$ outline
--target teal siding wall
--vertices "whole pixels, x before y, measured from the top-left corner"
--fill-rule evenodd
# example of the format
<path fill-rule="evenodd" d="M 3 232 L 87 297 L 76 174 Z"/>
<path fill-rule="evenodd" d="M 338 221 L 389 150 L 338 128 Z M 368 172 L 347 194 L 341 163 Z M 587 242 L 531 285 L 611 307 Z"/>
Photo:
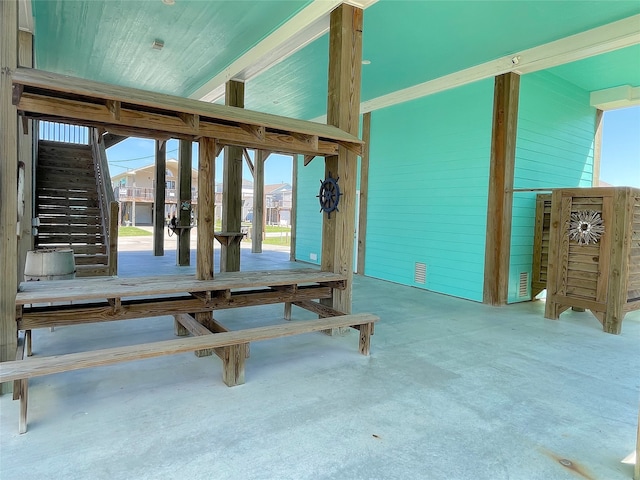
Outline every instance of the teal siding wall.
<path fill-rule="evenodd" d="M 372 113 L 369 190 L 369 211 L 367 229 L 366 275 L 477 301 L 482 301 L 486 217 L 493 94 L 493 79 L 480 82 L 378 111 Z M 418 284 L 413 281 L 416 261 L 427 265 L 426 284 Z"/>
<path fill-rule="evenodd" d="M 302 156 L 298 156 L 297 200 L 296 229 L 296 260 L 307 262 L 320 265 L 321 259 L 322 218 L 317 196 L 320 188 L 320 179 L 324 179 L 324 158 L 317 158 L 308 165 L 304 166 Z M 311 258 L 315 255 L 316 259 Z"/>
<path fill-rule="evenodd" d="M 589 106 L 589 93 L 547 72 L 539 72 L 521 77 L 514 188 L 549 188 L 587 186 L 592 186 L 595 109 Z M 529 300 L 533 245 L 533 236 L 536 192 L 515 192 L 513 200 L 513 215 L 508 302 L 513 302 Z M 529 279 L 526 296 L 519 296 L 519 281 L 521 272 L 527 272 Z"/>

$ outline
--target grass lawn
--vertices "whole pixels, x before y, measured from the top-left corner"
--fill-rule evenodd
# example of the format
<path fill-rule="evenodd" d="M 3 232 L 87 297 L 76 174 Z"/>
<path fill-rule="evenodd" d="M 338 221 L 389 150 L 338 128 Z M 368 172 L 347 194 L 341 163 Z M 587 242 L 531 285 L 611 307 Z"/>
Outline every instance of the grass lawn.
<path fill-rule="evenodd" d="M 154 235 L 150 232 L 137 227 L 129 226 L 120 226 L 118 232 L 119 236 L 127 237 L 134 236 L 150 236 Z"/>

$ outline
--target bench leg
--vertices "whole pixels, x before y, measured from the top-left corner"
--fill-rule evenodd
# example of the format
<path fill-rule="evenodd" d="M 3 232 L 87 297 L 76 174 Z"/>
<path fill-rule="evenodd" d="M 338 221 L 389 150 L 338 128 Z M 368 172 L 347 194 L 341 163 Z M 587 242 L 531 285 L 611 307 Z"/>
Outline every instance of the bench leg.
<path fill-rule="evenodd" d="M 209 321 L 213 319 L 213 312 L 199 312 L 194 314 L 194 318 L 201 324 L 206 326 Z M 213 349 L 205 349 L 199 350 L 194 352 L 196 357 L 201 357 L 212 356 L 214 351 Z"/>
<path fill-rule="evenodd" d="M 243 344 L 233 345 L 227 347 L 223 347 L 223 381 L 228 387 L 244 384 L 245 382 L 245 363 L 247 348 L 248 344 L 244 343 Z"/>
<path fill-rule="evenodd" d="M 19 429 L 19 433 L 23 434 L 27 432 L 27 416 L 28 394 L 28 379 L 23 379 L 19 381 L 20 385 L 20 406 Z"/>
<path fill-rule="evenodd" d="M 26 329 L 25 334 L 26 352 L 27 356 L 32 356 L 32 330 L 27 330 Z"/>
<path fill-rule="evenodd" d="M 179 322 L 176 315 L 174 315 L 174 327 L 175 335 L 178 336 L 188 336 L 189 334 L 188 330 Z"/>
<path fill-rule="evenodd" d="M 359 328 L 360 333 L 359 340 L 359 352 L 367 357 L 370 353 L 370 338 L 373 332 L 373 323 L 361 324 Z"/>
<path fill-rule="evenodd" d="M 290 302 L 286 302 L 284 305 L 284 319 L 288 321 L 292 320 L 291 319 L 292 307 L 292 303 Z"/>

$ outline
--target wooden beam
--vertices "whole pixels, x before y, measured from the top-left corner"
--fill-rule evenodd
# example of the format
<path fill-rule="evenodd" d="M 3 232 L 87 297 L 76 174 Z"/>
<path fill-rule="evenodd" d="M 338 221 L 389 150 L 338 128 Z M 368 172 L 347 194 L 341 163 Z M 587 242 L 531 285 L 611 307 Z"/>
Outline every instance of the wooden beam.
<path fill-rule="evenodd" d="M 106 100 L 106 104 L 107 108 L 115 120 L 120 120 L 121 104 L 119 101 L 113 100 Z"/>
<path fill-rule="evenodd" d="M 306 166 L 311 163 L 311 161 L 317 156 L 313 155 L 305 155 L 304 158 L 304 166 Z"/>
<path fill-rule="evenodd" d="M 18 278 L 18 282 L 22 280 L 24 270 L 28 251 L 33 249 L 33 237 L 32 233 L 31 220 L 33 216 L 33 196 L 34 146 L 34 129 L 31 124 L 34 122 L 23 117 L 23 127 L 24 133 L 18 136 L 18 148 L 19 160 L 24 166 L 24 186 L 22 198 L 23 204 L 23 216 L 18 225 L 18 233 L 19 237 L 18 244 L 18 264 L 17 268 Z M 18 62 L 20 66 L 31 67 L 33 62 L 33 34 L 23 31 L 19 31 L 18 38 Z"/>
<path fill-rule="evenodd" d="M 358 274 L 364 275 L 365 269 L 366 244 L 367 222 L 369 165 L 371 112 L 368 112 L 363 115 L 363 120 L 362 135 L 364 143 L 363 154 L 361 158 L 360 179 L 360 190 L 358 222 L 358 235 L 357 266 L 356 270 Z"/>
<path fill-rule="evenodd" d="M 265 130 L 264 126 L 260 125 L 241 124 L 241 128 L 242 128 L 247 132 L 253 136 L 256 140 L 260 141 L 264 141 L 265 137 Z M 242 82 L 237 82 L 240 83 Z"/>
<path fill-rule="evenodd" d="M 602 142 L 603 126 L 604 122 L 603 115 L 604 114 L 603 110 L 596 110 L 594 132 L 593 164 L 592 182 L 592 186 L 596 187 L 600 185 L 600 174 L 601 160 Z"/>
<path fill-rule="evenodd" d="M 293 133 L 292 136 L 298 140 L 309 145 L 310 149 L 315 150 L 317 150 L 318 146 L 318 140 L 319 140 L 317 135 L 306 135 L 297 133 Z"/>
<path fill-rule="evenodd" d="M 164 256 L 164 236 L 166 221 L 165 217 L 166 189 L 166 142 L 155 140 L 155 187 L 154 210 L 154 223 L 153 227 L 154 243 L 154 256 Z"/>
<path fill-rule="evenodd" d="M 204 137 L 199 141 L 198 193 L 197 228 L 197 255 L 196 278 L 200 280 L 209 280 L 214 278 L 214 234 L 215 220 L 214 216 L 215 210 L 215 139 Z"/>
<path fill-rule="evenodd" d="M 358 135 L 361 76 L 363 11 L 350 5 L 343 4 L 332 11 L 330 21 L 329 48 L 328 102 L 327 123 L 353 135 Z M 334 298 L 331 307 L 347 313 L 351 312 L 353 266 L 353 237 L 355 229 L 355 206 L 357 163 L 357 155 L 351 150 L 341 145 L 337 156 L 325 157 L 325 176 L 331 175 L 338 179 L 342 194 L 339 201 L 339 211 L 333 213 L 330 218 L 323 214 L 322 259 L 322 270 L 326 271 L 339 272 L 346 276 L 346 289 L 334 291 Z"/>
<path fill-rule="evenodd" d="M 199 128 L 199 119 L 200 121 L 199 115 L 191 113 L 178 112 L 178 116 L 183 123 L 190 128 L 196 132 Z"/>
<path fill-rule="evenodd" d="M 247 148 L 243 148 L 243 156 L 246 162 L 252 176 L 255 177 L 255 168 L 253 163 L 249 155 Z"/>
<path fill-rule="evenodd" d="M 297 201 L 298 197 L 297 192 L 298 162 L 299 160 L 298 155 L 292 155 L 292 203 L 290 219 L 291 219 L 291 229 L 290 252 L 290 261 L 296 261 L 297 222 Z"/>
<path fill-rule="evenodd" d="M 197 130 L 191 128 L 174 115 L 166 115 L 155 112 L 143 112 L 128 108 L 122 109 L 118 120 L 113 118 L 105 105 L 99 105 L 82 100 L 59 99 L 26 92 L 20 99 L 18 109 L 30 117 L 46 120 L 68 122 L 70 118 L 81 125 L 105 128 L 111 132 L 121 135 L 160 139 L 174 138 L 192 140 L 205 136 L 218 139 L 224 146 L 232 145 L 250 148 L 258 148 L 288 154 L 293 153 L 310 154 L 322 156 L 336 154 L 338 147 L 337 142 L 324 139 L 318 142 L 318 149 L 313 152 L 308 144 L 295 138 L 290 134 L 272 131 L 266 132 L 263 141 L 259 140 L 240 126 L 217 123 L 201 120 Z"/>
<path fill-rule="evenodd" d="M 110 114 L 105 105 L 106 100 L 120 101 L 122 105 L 127 105 L 129 110 L 137 112 L 137 124 L 148 123 L 144 118 L 151 112 L 156 112 L 167 121 L 173 116 L 175 122 L 169 131 L 164 126 L 151 124 L 150 129 L 159 128 L 170 134 L 181 133 L 194 133 L 192 129 L 175 115 L 180 112 L 200 116 L 200 125 L 204 122 L 221 127 L 226 125 L 243 131 L 242 137 L 248 140 L 245 146 L 251 148 L 263 148 L 273 151 L 281 151 L 266 147 L 256 136 L 256 132 L 261 127 L 265 128 L 265 141 L 270 133 L 284 134 L 290 138 L 292 133 L 316 135 L 321 139 L 334 143 L 338 141 L 361 146 L 363 142 L 354 135 L 343 131 L 335 126 L 284 117 L 225 106 L 169 95 L 123 87 L 32 69 L 19 68 L 13 76 L 13 83 L 25 86 L 25 92 L 40 93 L 51 100 L 61 96 L 83 98 L 87 100 L 83 105 L 85 109 L 92 109 L 96 114 L 102 109 L 110 119 Z M 222 136 L 201 131 L 198 136 L 208 136 L 222 140 Z M 121 117 L 127 111 L 121 107 Z M 225 129 L 221 128 L 219 133 L 224 133 Z M 28 112 L 29 108 L 19 108 Z M 245 129 L 253 130 L 251 134 Z M 89 107 L 93 103 L 96 107 Z"/>
<path fill-rule="evenodd" d="M 106 149 L 107 149 L 129 138 L 128 136 L 116 135 L 112 133 L 105 133 L 103 136 L 103 141 Z"/>
<path fill-rule="evenodd" d="M 192 208 L 191 204 L 192 174 L 192 142 L 183 140 L 179 140 L 178 179 L 178 211 L 177 213 L 178 225 L 182 227 L 188 227 L 191 223 L 191 216 Z M 190 228 L 182 228 L 177 230 L 178 234 L 177 244 L 177 265 L 182 266 L 186 266 L 190 265 Z"/>
<path fill-rule="evenodd" d="M 222 230 L 228 232 L 240 232 L 241 228 L 242 204 L 242 148 L 237 146 L 229 146 L 225 148 L 224 165 L 222 221 Z M 240 243 L 233 242 L 229 246 L 221 245 L 221 271 L 226 272 L 240 271 Z M 225 102 L 227 106 L 232 106 L 240 109 L 244 108 L 244 82 L 228 81 L 226 89 Z"/>
<path fill-rule="evenodd" d="M 2 123 L 0 130 L 0 246 L 0 276 L 2 283 L 0 290 L 0 362 L 13 360 L 16 350 L 17 340 L 15 299 L 18 283 L 17 200 L 18 136 L 17 108 L 12 103 L 13 90 L 12 77 L 17 69 L 18 55 L 18 5 L 16 1 L 1 1 L 0 6 L 0 30 L 2 34 L 0 45 L 0 116 Z M 12 392 L 13 383 L 3 383 L 0 387 L 0 394 Z"/>
<path fill-rule="evenodd" d="M 261 150 L 256 150 L 255 163 L 255 169 L 253 189 L 253 206 L 252 229 L 252 253 L 262 253 L 264 213 L 265 202 L 264 201 L 264 169 L 266 159 L 269 153 Z"/>
<path fill-rule="evenodd" d="M 508 297 L 508 289 L 512 217 L 513 185 L 514 175 L 520 76 L 514 73 L 508 73 L 495 78 L 489 185 L 484 274 L 483 303 L 494 305 L 506 305 Z"/>

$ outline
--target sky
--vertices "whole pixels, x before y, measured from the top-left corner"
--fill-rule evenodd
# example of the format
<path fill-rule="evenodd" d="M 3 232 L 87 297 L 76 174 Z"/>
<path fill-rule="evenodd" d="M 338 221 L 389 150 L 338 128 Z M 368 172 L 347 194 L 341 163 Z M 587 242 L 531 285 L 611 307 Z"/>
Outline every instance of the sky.
<path fill-rule="evenodd" d="M 614 186 L 628 186 L 640 188 L 640 106 L 614 110 L 605 112 L 604 116 L 600 179 Z"/>
<path fill-rule="evenodd" d="M 155 163 L 155 141 L 141 138 L 130 138 L 108 149 L 107 154 L 111 176 L 117 175 L 131 169 L 135 169 Z M 292 156 L 273 154 L 268 157 L 265 166 L 265 184 L 270 185 L 284 183 L 292 184 Z M 178 159 L 178 140 L 168 140 L 166 150 L 167 159 Z M 222 183 L 223 165 L 222 154 L 216 159 L 216 183 Z M 246 162 L 243 162 L 243 179 L 253 180 Z M 194 143 L 192 165 L 197 169 L 198 150 L 197 143 Z M 253 151 L 249 149 L 249 155 L 253 160 Z"/>
<path fill-rule="evenodd" d="M 600 179 L 614 186 L 629 186 L 640 188 L 640 106 L 605 112 L 604 116 Z M 154 163 L 155 144 L 153 140 L 130 138 L 108 149 L 107 153 L 111 176 L 122 173 L 129 169 L 134 169 Z M 292 183 L 292 157 L 272 153 L 265 165 L 265 184 Z M 167 145 L 167 159 L 177 158 L 178 140 L 168 140 Z M 216 160 L 216 182 L 222 182 L 222 155 Z M 244 162 L 243 178 L 252 180 L 251 173 Z M 194 168 L 197 168 L 197 144 L 194 144 L 193 159 Z"/>

